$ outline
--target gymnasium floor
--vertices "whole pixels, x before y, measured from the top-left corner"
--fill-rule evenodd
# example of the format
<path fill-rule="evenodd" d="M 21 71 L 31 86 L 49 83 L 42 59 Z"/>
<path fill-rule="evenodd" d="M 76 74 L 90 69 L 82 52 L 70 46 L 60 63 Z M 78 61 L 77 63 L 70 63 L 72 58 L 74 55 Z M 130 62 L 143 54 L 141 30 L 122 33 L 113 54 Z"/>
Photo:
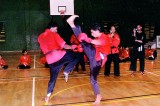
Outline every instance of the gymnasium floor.
<path fill-rule="evenodd" d="M 9 66 L 8 70 L 0 70 L 0 106 L 45 106 L 43 105 L 52 106 L 91 106 L 95 99 L 89 80 L 89 65 L 86 65 L 87 73 L 82 73 L 79 68 L 79 73 L 75 73 L 75 70 L 69 77 L 69 81 L 66 83 L 63 76 L 62 71 L 60 73 L 56 83 L 55 89 L 48 104 L 44 103 L 44 98 L 46 95 L 47 88 L 49 77 L 49 69 L 40 64 L 39 62 L 41 55 L 39 52 L 28 52 L 31 56 L 32 60 L 32 68 L 25 70 L 18 69 L 16 68 L 18 64 L 20 53 L 8 52 L 10 53 L 1 53 L 3 57 L 6 61 Z M 113 64 L 111 69 L 112 74 L 108 77 L 104 77 L 103 73 L 104 69 L 102 67 L 98 80 L 102 97 L 102 103 L 98 106 L 160 106 L 160 54 L 158 54 L 157 60 L 153 61 L 145 60 L 145 74 L 141 75 L 137 70 L 136 76 L 131 76 L 129 69 L 130 62 L 120 63 L 120 67 L 121 77 L 114 77 L 113 72 Z"/>

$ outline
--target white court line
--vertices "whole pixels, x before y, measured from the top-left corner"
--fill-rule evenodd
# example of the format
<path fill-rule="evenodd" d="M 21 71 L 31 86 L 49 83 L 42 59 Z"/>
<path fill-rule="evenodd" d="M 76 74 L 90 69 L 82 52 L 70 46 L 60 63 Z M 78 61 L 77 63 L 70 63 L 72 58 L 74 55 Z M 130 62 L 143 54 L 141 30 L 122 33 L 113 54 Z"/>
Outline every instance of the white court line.
<path fill-rule="evenodd" d="M 36 59 L 36 55 L 34 55 L 34 68 L 35 70 L 35 65 Z"/>
<path fill-rule="evenodd" d="M 152 72 L 144 71 L 146 72 L 153 75 L 158 76 L 160 76 L 160 75 L 156 74 Z"/>
<path fill-rule="evenodd" d="M 35 99 L 34 101 L 35 91 L 35 77 L 33 77 L 32 90 L 32 106 L 34 106 L 34 103 Z"/>

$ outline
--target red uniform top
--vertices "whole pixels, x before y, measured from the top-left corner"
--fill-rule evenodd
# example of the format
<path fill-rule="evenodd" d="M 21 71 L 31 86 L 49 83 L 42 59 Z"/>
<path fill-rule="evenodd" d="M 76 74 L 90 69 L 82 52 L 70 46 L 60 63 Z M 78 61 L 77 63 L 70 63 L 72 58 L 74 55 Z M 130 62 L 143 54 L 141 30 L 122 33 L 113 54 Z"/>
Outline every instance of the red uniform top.
<path fill-rule="evenodd" d="M 46 64 L 47 63 L 46 58 L 47 57 L 42 57 L 40 60 L 41 65 L 42 64 Z"/>
<path fill-rule="evenodd" d="M 70 41 L 73 45 L 74 44 L 78 45 L 79 43 L 78 39 L 76 38 L 74 34 L 73 33 L 70 39 Z"/>
<path fill-rule="evenodd" d="M 0 59 L 0 66 L 5 66 L 6 64 L 6 62 L 2 59 Z"/>
<path fill-rule="evenodd" d="M 154 49 L 146 49 L 145 53 L 146 57 L 152 57 L 154 52 Z"/>
<path fill-rule="evenodd" d="M 123 49 L 121 48 L 119 48 L 119 58 L 122 59 L 123 59 Z"/>
<path fill-rule="evenodd" d="M 27 53 L 27 55 L 24 55 L 20 56 L 20 60 L 19 58 L 20 64 L 22 64 L 26 66 L 30 65 L 31 61 L 30 57 Z"/>
<path fill-rule="evenodd" d="M 111 47 L 109 40 L 109 38 L 106 34 L 102 33 L 100 37 L 94 39 L 101 41 L 99 42 L 101 42 L 101 45 L 95 45 L 96 51 L 96 60 L 99 60 L 100 58 L 99 59 L 100 53 L 107 55 L 110 54 L 110 45 Z"/>
<path fill-rule="evenodd" d="M 126 58 L 130 57 L 129 54 L 129 50 L 124 49 L 123 52 L 123 57 Z"/>
<path fill-rule="evenodd" d="M 56 62 L 59 60 L 65 55 L 66 51 L 64 50 L 62 50 L 64 46 L 66 43 L 60 36 L 58 33 L 50 31 L 49 29 L 46 29 L 44 33 L 43 31 L 43 33 L 39 35 L 38 40 L 38 41 L 40 45 L 40 47 L 43 53 L 45 54 L 48 65 L 49 64 Z"/>
<path fill-rule="evenodd" d="M 111 48 L 111 54 L 119 53 L 118 47 L 120 43 L 120 38 L 118 34 L 116 33 L 115 32 L 113 37 L 112 38 L 111 34 L 107 34 L 110 40 Z"/>

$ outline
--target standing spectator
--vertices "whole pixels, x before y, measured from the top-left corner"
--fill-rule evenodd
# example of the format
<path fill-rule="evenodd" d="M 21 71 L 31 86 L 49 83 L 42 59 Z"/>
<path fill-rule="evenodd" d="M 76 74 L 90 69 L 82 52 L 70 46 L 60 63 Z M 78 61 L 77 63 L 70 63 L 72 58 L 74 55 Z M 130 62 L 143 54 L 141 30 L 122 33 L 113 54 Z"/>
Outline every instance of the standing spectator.
<path fill-rule="evenodd" d="M 8 66 L 5 61 L 2 57 L 2 55 L 0 55 L 0 69 L 7 69 L 8 67 Z"/>
<path fill-rule="evenodd" d="M 30 69 L 31 67 L 30 68 L 31 63 L 30 54 L 29 56 L 27 50 L 22 50 L 22 57 L 21 55 L 19 60 L 20 64 L 18 66 L 19 69 Z"/>
<path fill-rule="evenodd" d="M 132 72 L 132 74 L 133 76 L 136 70 L 137 64 L 137 59 L 139 59 L 140 63 L 140 71 L 142 75 L 144 74 L 144 70 L 145 62 L 144 63 L 145 53 L 144 44 L 146 41 L 146 36 L 144 32 L 142 31 L 142 27 L 141 25 L 137 25 L 137 27 L 133 29 L 133 36 L 132 34 L 133 40 L 133 45 L 132 56 L 131 60 L 130 69 Z"/>
<path fill-rule="evenodd" d="M 116 32 L 115 26 L 111 26 L 110 31 L 110 33 L 106 35 L 109 37 L 111 46 L 111 52 L 107 57 L 108 59 L 105 65 L 104 75 L 107 76 L 111 75 L 110 74 L 110 70 L 112 59 L 114 63 L 114 75 L 116 76 L 120 76 L 119 65 L 119 52 L 118 47 L 120 43 L 120 38 L 118 34 Z"/>

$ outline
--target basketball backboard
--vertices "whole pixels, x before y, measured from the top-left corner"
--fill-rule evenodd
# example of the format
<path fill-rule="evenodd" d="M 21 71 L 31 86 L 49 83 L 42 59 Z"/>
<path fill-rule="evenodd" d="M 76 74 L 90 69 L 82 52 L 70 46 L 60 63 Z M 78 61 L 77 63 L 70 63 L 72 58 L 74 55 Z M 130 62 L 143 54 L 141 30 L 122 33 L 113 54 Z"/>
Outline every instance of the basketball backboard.
<path fill-rule="evenodd" d="M 74 0 L 50 0 L 50 15 L 74 15 Z"/>

